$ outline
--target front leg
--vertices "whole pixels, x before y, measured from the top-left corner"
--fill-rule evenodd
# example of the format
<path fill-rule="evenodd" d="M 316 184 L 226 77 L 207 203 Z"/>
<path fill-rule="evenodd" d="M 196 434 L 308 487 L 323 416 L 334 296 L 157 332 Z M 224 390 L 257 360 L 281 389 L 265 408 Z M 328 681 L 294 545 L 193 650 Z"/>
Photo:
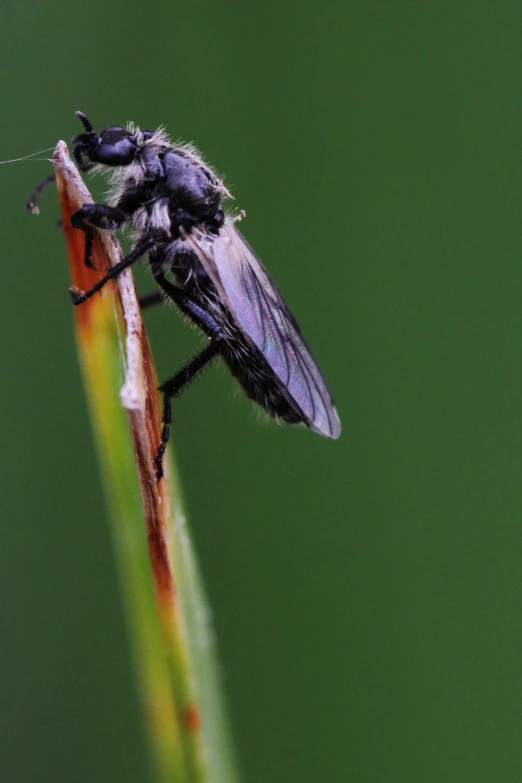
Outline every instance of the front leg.
<path fill-rule="evenodd" d="M 119 262 L 110 268 L 104 277 L 99 280 L 91 289 L 86 292 L 80 291 L 74 287 L 70 289 L 71 298 L 74 305 L 79 305 L 83 303 L 104 287 L 108 281 L 115 278 L 137 261 L 151 249 L 155 243 L 155 238 L 151 236 L 147 236 L 141 240 L 131 252 Z"/>
<path fill-rule="evenodd" d="M 26 206 L 33 214 L 38 215 L 39 213 L 39 208 L 37 202 L 43 190 L 51 183 L 56 181 L 56 176 L 57 175 L 53 174 L 48 176 L 41 182 L 36 186 L 33 192 L 26 203 Z"/>
<path fill-rule="evenodd" d="M 128 219 L 126 213 L 120 209 L 101 204 L 87 204 L 73 213 L 71 217 L 71 225 L 75 228 L 79 229 L 85 232 L 86 238 L 84 264 L 90 268 L 94 268 L 91 257 L 92 253 L 92 245 L 95 228 L 109 230 L 114 230 L 122 226 Z"/>

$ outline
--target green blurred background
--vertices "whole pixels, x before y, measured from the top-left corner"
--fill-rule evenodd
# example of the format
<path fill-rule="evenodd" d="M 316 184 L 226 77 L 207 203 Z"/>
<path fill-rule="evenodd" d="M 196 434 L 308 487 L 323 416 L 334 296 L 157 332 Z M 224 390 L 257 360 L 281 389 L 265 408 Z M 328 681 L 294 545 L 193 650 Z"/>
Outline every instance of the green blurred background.
<path fill-rule="evenodd" d="M 175 442 L 190 515 L 213 610 L 241 765 L 247 783 L 353 781 L 360 783 L 472 783 L 522 780 L 522 483 L 522 312 L 520 204 L 522 13 L 519 2 L 331 2 L 315 3 L 154 2 L 70 3 L 46 0 L 3 5 L 1 30 L 2 158 L 22 156 L 79 132 L 74 110 L 86 111 L 97 128 L 133 120 L 147 129 L 163 123 L 174 137 L 194 141 L 225 178 L 248 217 L 243 230 L 276 278 L 304 331 L 334 393 L 343 424 L 342 440 L 332 443 L 306 431 L 260 423 L 223 368 L 212 371 L 175 405 Z M 24 212 L 24 200 L 51 168 L 45 162 L 22 162 L 0 168 L 3 271 L 0 308 L 2 343 L 2 418 L 0 564 L 0 779 L 6 783 L 90 781 L 139 783 L 150 779 L 112 549 L 74 346 L 67 269 L 54 192 L 45 195 L 39 220 Z M 173 372 L 202 340 L 168 309 L 146 314 L 161 377 Z M 151 285 L 143 269 L 138 276 L 144 291 Z"/>

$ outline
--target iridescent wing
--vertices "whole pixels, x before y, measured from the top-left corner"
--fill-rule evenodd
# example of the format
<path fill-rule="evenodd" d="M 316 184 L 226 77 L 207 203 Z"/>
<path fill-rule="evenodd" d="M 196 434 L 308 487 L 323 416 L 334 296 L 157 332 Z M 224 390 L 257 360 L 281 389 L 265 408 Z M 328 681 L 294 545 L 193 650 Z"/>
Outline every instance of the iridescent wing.
<path fill-rule="evenodd" d="M 339 418 L 330 392 L 306 344 L 299 328 L 272 279 L 231 219 L 227 219 L 218 236 L 195 228 L 190 235 L 184 235 L 184 241 L 195 253 L 217 289 L 224 303 L 247 338 L 260 350 L 287 394 L 303 413 L 303 420 L 313 431 L 330 438 L 338 438 L 341 430 Z"/>

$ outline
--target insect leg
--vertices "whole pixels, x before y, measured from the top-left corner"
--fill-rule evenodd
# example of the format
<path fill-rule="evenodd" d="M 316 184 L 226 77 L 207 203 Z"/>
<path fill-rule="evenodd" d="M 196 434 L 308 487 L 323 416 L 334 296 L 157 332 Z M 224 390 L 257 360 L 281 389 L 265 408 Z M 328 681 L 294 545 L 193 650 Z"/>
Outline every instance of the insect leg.
<path fill-rule="evenodd" d="M 149 307 L 162 303 L 164 300 L 164 298 L 161 291 L 153 291 L 153 292 L 139 296 L 139 305 L 142 310 Z"/>
<path fill-rule="evenodd" d="M 38 199 L 42 192 L 48 185 L 56 180 L 56 176 L 57 175 L 53 174 L 48 176 L 41 182 L 37 185 L 26 203 L 26 207 L 34 214 L 39 214 L 39 208 L 37 204 Z"/>
<path fill-rule="evenodd" d="M 169 298 L 173 300 L 180 310 L 212 339 L 218 341 L 222 339 L 222 330 L 215 320 L 201 304 L 193 297 L 167 280 L 162 272 L 155 272 L 154 276 L 159 285 Z"/>
<path fill-rule="evenodd" d="M 162 461 L 170 435 L 171 413 L 171 404 L 172 398 L 178 395 L 186 385 L 192 382 L 200 371 L 217 355 L 219 348 L 219 341 L 212 339 L 205 349 L 184 366 L 181 370 L 162 384 L 159 388 L 163 395 L 163 415 L 162 419 L 163 425 L 159 448 L 154 461 L 157 481 L 161 479 L 163 475 Z"/>
<path fill-rule="evenodd" d="M 126 222 L 127 216 L 122 210 L 102 204 L 87 204 L 73 213 L 71 217 L 71 225 L 75 228 L 79 229 L 85 232 L 86 238 L 84 263 L 88 268 L 93 268 L 91 257 L 92 251 L 92 245 L 94 233 L 93 228 L 99 228 L 109 230 L 114 230 Z"/>
<path fill-rule="evenodd" d="M 123 271 L 129 267 L 142 257 L 152 246 L 155 242 L 154 237 L 146 237 L 124 258 L 114 266 L 109 269 L 106 275 L 95 284 L 89 291 L 85 292 L 78 291 L 74 289 L 70 289 L 71 297 L 73 304 L 77 305 L 81 304 L 96 293 L 101 290 L 108 281 L 117 277 Z"/>
<path fill-rule="evenodd" d="M 211 338 L 217 340 L 222 340 L 222 331 L 215 320 L 199 302 L 193 297 L 171 283 L 161 275 L 157 274 L 155 278 L 169 298 L 177 304 L 181 311 Z M 162 291 L 156 291 L 139 296 L 139 303 L 142 310 L 165 301 Z"/>

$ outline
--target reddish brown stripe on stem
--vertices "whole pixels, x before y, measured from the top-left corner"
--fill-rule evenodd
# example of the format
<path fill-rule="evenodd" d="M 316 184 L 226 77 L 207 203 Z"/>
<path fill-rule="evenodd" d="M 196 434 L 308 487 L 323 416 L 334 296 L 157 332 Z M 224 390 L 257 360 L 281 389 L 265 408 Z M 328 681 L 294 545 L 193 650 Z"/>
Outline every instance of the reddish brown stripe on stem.
<path fill-rule="evenodd" d="M 77 331 L 85 366 L 105 377 L 104 368 L 99 368 L 99 361 L 118 362 L 120 346 L 125 348 L 125 379 L 119 395 L 129 422 L 141 495 L 158 616 L 164 642 L 159 661 L 166 657 L 168 686 L 165 690 L 165 701 L 172 700 L 172 743 L 180 743 L 180 756 L 174 760 L 177 767 L 195 769 L 191 779 L 204 779 L 203 736 L 200 730 L 201 718 L 194 684 L 183 616 L 180 609 L 171 539 L 174 535 L 169 464 L 166 460 L 164 478 L 158 483 L 156 479 L 154 461 L 160 441 L 161 414 L 157 380 L 130 269 L 117 276 L 116 284 L 107 284 L 107 295 L 98 293 L 75 309 Z M 113 266 L 122 258 L 121 251 L 111 232 L 94 231 L 92 260 L 98 269 L 92 270 L 84 266 L 85 246 L 84 232 L 71 228 L 71 214 L 82 205 L 93 201 L 78 171 L 68 156 L 66 145 L 59 141 L 54 158 L 73 284 L 81 290 L 88 290 Z M 112 365 L 107 373 L 111 386 L 109 393 L 114 394 L 118 376 L 113 372 L 116 368 Z M 95 352 L 92 363 L 88 351 L 92 348 Z M 163 722 L 157 732 L 165 731 Z M 167 779 L 179 779 L 179 773 Z M 111 398 L 110 415 L 114 414 Z M 112 446 L 105 444 L 109 453 Z"/>
<path fill-rule="evenodd" d="M 159 444 L 161 419 L 157 389 L 158 383 L 136 296 L 131 274 L 127 272 L 118 277 L 118 285 L 111 281 L 107 285 L 107 293 L 117 297 L 117 309 L 123 312 L 126 327 L 127 373 L 125 384 L 127 395 L 124 405 L 128 415 L 133 440 L 146 524 L 152 570 L 158 598 L 163 606 L 174 606 L 177 596 L 167 544 L 169 522 L 166 517 L 168 505 L 165 489 L 166 478 L 158 484 L 154 474 L 154 460 Z M 85 267 L 85 232 L 73 228 L 70 221 L 72 213 L 87 203 L 92 203 L 92 199 L 76 168 L 68 157 L 66 145 L 61 141 L 57 146 L 54 158 L 58 189 L 73 284 L 81 290 L 88 290 L 105 274 L 107 269 L 121 258 L 121 252 L 113 237 L 107 232 L 94 231 L 92 257 L 96 270 Z M 98 293 L 75 309 L 80 327 L 89 323 L 96 302 L 101 294 Z"/>
<path fill-rule="evenodd" d="M 198 708 L 196 704 L 191 704 L 186 707 L 184 711 L 184 716 L 185 724 L 188 730 L 192 732 L 198 731 L 200 727 L 200 717 Z"/>
<path fill-rule="evenodd" d="M 134 445 L 146 524 L 149 549 L 154 580 L 159 599 L 172 604 L 177 595 L 172 576 L 167 546 L 165 538 L 166 530 L 166 522 L 158 486 L 153 471 L 153 458 L 151 454 L 159 442 L 156 424 L 150 448 L 144 448 L 144 442 L 140 434 L 148 429 L 139 412 L 128 412 Z"/>
<path fill-rule="evenodd" d="M 88 290 L 100 280 L 111 264 L 98 231 L 95 231 L 92 250 L 92 262 L 96 269 L 91 269 L 85 266 L 85 232 L 71 227 L 71 214 L 93 199 L 83 200 L 76 183 L 71 180 L 67 169 L 59 165 L 61 159 L 55 154 L 55 169 L 57 180 L 57 186 L 62 216 L 62 226 L 67 245 L 68 254 L 72 283 L 80 290 L 84 291 Z M 80 325 L 88 323 L 92 313 L 92 308 L 100 294 L 97 295 L 75 309 L 75 314 Z M 107 286 L 107 293 L 114 292 L 114 282 L 110 282 Z"/>

